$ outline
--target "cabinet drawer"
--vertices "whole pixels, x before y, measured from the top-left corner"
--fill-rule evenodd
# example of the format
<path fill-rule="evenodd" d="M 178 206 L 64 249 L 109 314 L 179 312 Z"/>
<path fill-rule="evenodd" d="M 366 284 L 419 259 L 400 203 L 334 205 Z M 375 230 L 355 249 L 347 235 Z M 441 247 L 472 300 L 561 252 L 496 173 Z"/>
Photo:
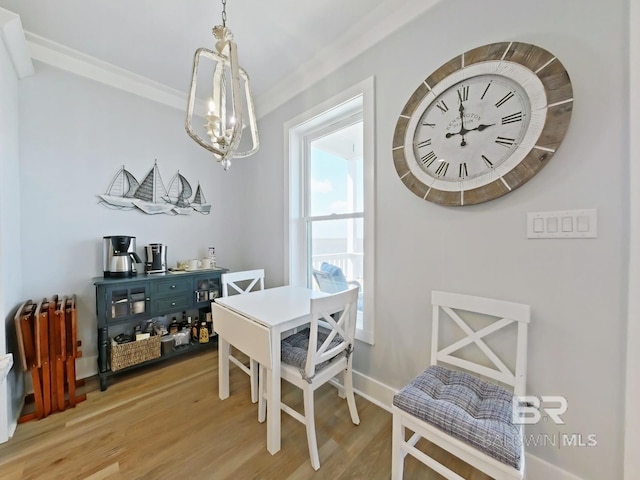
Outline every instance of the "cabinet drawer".
<path fill-rule="evenodd" d="M 155 286 L 155 291 L 157 296 L 176 295 L 180 294 L 181 295 L 191 290 L 191 279 L 171 279 L 173 280 L 157 282 Z"/>
<path fill-rule="evenodd" d="M 155 300 L 155 310 L 158 314 L 166 311 L 174 311 L 178 309 L 185 309 L 190 306 L 191 302 L 189 296 L 182 295 L 182 296 L 169 297 Z"/>

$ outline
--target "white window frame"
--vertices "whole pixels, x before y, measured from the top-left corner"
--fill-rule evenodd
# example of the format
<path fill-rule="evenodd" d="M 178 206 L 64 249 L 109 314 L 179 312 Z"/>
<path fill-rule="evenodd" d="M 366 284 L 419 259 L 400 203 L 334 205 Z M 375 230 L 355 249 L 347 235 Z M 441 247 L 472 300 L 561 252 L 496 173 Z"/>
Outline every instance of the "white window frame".
<path fill-rule="evenodd" d="M 370 77 L 288 121 L 284 125 L 285 190 L 284 195 L 284 267 L 285 283 L 308 287 L 307 265 L 311 263 L 306 243 L 305 224 L 303 216 L 304 199 L 306 194 L 303 189 L 306 184 L 304 162 L 306 145 L 305 138 L 321 124 L 325 124 L 330 116 L 340 121 L 358 112 L 360 107 L 355 110 L 352 100 L 360 97 L 363 123 L 363 153 L 364 251 L 364 316 L 362 328 L 357 328 L 356 339 L 374 345 L 375 253 L 375 192 L 374 93 L 374 77 Z M 289 260 L 294 257 L 306 260 L 294 264 Z"/>

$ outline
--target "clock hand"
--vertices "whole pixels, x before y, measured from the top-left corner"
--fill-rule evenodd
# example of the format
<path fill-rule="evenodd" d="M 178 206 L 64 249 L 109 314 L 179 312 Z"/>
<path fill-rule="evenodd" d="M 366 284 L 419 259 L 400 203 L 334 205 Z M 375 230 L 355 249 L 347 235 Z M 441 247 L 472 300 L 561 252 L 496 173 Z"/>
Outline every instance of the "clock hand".
<path fill-rule="evenodd" d="M 481 124 L 476 127 L 466 131 L 473 131 L 475 130 L 482 131 L 487 128 L 491 126 L 493 126 L 496 124 Z"/>
<path fill-rule="evenodd" d="M 460 146 L 462 147 L 466 145 L 466 142 L 464 136 L 467 132 L 467 131 L 464 126 L 464 106 L 461 100 L 460 103 L 459 110 L 460 116 L 461 126 L 459 134 L 460 134 L 462 138 L 461 141 Z"/>
<path fill-rule="evenodd" d="M 462 128 L 459 132 L 452 133 L 450 132 L 445 135 L 446 139 L 456 135 L 464 135 L 469 132 L 477 130 L 478 131 L 482 131 L 487 128 L 491 126 L 494 126 L 496 124 L 481 124 L 476 127 L 471 129 L 466 129 Z"/>

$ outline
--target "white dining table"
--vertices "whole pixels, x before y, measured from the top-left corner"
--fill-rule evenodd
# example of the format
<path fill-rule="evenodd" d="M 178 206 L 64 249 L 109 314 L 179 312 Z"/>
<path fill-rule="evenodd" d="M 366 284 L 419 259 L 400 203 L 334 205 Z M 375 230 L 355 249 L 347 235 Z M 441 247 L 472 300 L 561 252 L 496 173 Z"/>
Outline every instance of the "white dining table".
<path fill-rule="evenodd" d="M 231 344 L 267 369 L 267 449 L 273 455 L 281 449 L 281 374 L 280 366 L 282 333 L 309 323 L 311 299 L 325 296 L 328 294 L 307 288 L 291 286 L 284 286 L 219 298 L 212 303 L 212 314 L 214 330 L 218 334 L 219 396 L 223 400 L 229 397 L 229 353 Z"/>

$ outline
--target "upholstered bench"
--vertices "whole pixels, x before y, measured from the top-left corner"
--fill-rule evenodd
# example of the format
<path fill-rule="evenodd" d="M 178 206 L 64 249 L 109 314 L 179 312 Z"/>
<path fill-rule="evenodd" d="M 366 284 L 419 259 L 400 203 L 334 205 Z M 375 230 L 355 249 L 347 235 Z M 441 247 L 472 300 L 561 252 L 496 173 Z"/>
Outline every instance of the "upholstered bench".
<path fill-rule="evenodd" d="M 451 370 L 438 365 L 432 365 L 416 377 L 393 398 L 393 404 L 402 410 L 442 430 L 446 433 L 472 445 L 492 457 L 519 470 L 521 459 L 521 447 L 520 426 L 512 424 L 512 410 L 513 394 L 499 386 L 485 381 L 466 373 Z"/>

